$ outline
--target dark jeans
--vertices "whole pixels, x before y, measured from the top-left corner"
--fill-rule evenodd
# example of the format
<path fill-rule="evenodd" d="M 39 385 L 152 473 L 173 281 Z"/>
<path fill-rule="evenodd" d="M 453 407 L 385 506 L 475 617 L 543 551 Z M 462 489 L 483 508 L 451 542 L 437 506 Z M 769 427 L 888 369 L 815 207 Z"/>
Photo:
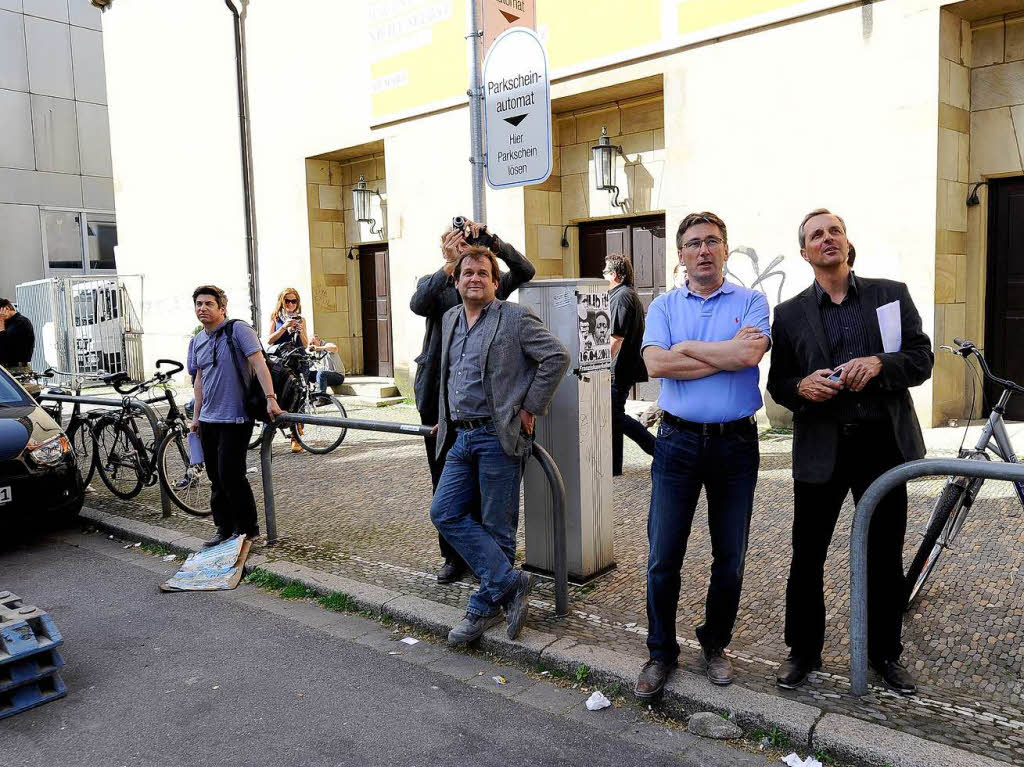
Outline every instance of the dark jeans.
<path fill-rule="evenodd" d="M 827 483 L 794 482 L 793 556 L 786 593 L 785 640 L 794 655 L 814 659 L 819 657 L 824 646 L 825 616 L 823 574 L 827 553 L 844 499 L 851 490 L 855 504 L 874 479 L 903 461 L 890 424 L 863 426 L 851 433 L 841 435 L 834 474 Z M 878 506 L 869 530 L 868 547 L 868 655 L 873 662 L 898 659 L 902 651 L 900 639 L 905 596 L 902 566 L 902 552 L 907 520 L 907 493 L 905 485 L 901 485 L 888 494 Z M 844 560 L 838 565 L 845 576 L 846 565 Z"/>
<path fill-rule="evenodd" d="M 253 423 L 216 423 L 200 422 L 199 433 L 205 459 L 205 468 L 211 483 L 211 505 L 214 521 L 219 531 L 228 535 L 236 533 L 257 534 L 259 528 L 255 501 L 246 473 L 246 459 L 248 444 L 252 437 Z"/>
<path fill-rule="evenodd" d="M 481 579 L 480 588 L 470 596 L 467 612 L 479 616 L 495 615 L 519 581 L 514 566 L 519 510 L 519 491 L 524 459 L 507 455 L 502 448 L 493 423 L 473 429 L 460 430 L 449 452 L 431 507 L 431 519 L 435 526 Z M 480 499 L 481 520 L 474 519 L 470 513 L 476 496 Z"/>
<path fill-rule="evenodd" d="M 706 491 L 713 561 L 706 601 L 704 623 L 696 628 L 696 635 L 702 646 L 708 649 L 723 649 L 729 644 L 739 604 L 759 460 L 759 450 L 755 425 L 741 433 L 705 437 L 663 421 L 656 441 L 652 471 L 652 491 L 648 527 L 650 551 L 647 579 L 648 648 L 651 658 L 674 664 L 679 654 L 675 622 L 680 589 L 680 572 L 695 510 L 702 486 Z"/>
<path fill-rule="evenodd" d="M 622 473 L 623 453 L 623 437 L 627 436 L 638 445 L 649 455 L 654 455 L 655 437 L 640 422 L 625 414 L 625 404 L 632 386 L 619 387 L 613 379 L 611 386 L 612 418 L 612 461 L 613 475 L 617 476 Z"/>
<path fill-rule="evenodd" d="M 433 435 L 424 437 L 428 463 L 431 475 L 432 488 L 435 493 L 444 468 L 447 454 L 451 446 L 447 445 L 438 458 L 436 454 L 437 438 Z M 448 542 L 440 532 L 438 538 L 440 552 L 446 562 L 450 562 L 464 569 L 470 569 L 458 553 Z M 421 412 L 421 423 L 430 426 L 436 425 L 438 421 L 437 413 Z M 471 517 L 478 522 L 480 521 L 480 502 L 477 494 L 469 512 Z"/>

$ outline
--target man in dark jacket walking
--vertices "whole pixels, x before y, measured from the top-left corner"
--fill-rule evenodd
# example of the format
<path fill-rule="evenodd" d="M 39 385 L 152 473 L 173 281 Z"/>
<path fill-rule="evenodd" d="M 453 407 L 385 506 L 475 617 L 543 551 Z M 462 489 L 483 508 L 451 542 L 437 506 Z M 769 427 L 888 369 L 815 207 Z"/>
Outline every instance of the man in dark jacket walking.
<path fill-rule="evenodd" d="M 631 261 L 621 253 L 607 256 L 604 274 L 609 283 L 609 299 L 611 319 L 612 380 L 611 385 L 612 409 L 612 460 L 613 476 L 622 475 L 624 434 L 635 442 L 649 455 L 654 455 L 655 438 L 643 425 L 625 413 L 625 403 L 633 386 L 648 379 L 647 370 L 641 354 L 641 344 L 645 329 L 644 307 L 633 285 L 633 267 Z"/>
<path fill-rule="evenodd" d="M 467 239 L 475 239 L 483 233 L 488 234 L 484 225 L 467 220 L 462 230 L 446 230 L 441 237 L 441 247 L 444 263 L 437 271 L 420 279 L 410 303 L 410 310 L 427 320 L 421 354 L 414 360 L 417 366 L 414 383 L 415 400 L 422 424 L 431 426 L 438 425 L 438 399 L 440 387 L 441 353 L 441 319 L 447 310 L 462 303 L 452 274 L 458 258 L 469 246 Z M 492 234 L 491 250 L 510 267 L 501 277 L 495 297 L 503 300 L 534 277 L 535 270 L 528 260 L 511 245 Z M 439 544 L 444 563 L 437 577 L 439 584 L 456 582 L 469 568 L 452 546 L 439 533 Z M 437 451 L 436 435 L 424 438 L 431 475 L 432 485 L 435 491 L 444 466 L 448 445 Z M 479 502 L 473 515 L 479 521 Z"/>
<path fill-rule="evenodd" d="M 841 217 L 819 208 L 806 216 L 797 229 L 801 255 L 813 268 L 815 280 L 810 287 L 777 307 L 772 332 L 773 346 L 767 389 L 776 401 L 794 412 L 793 474 L 794 484 L 793 554 L 786 593 L 785 639 L 792 652 L 777 672 L 777 685 L 790 690 L 803 684 L 809 673 L 820 666 L 825 633 L 824 563 L 846 493 L 851 492 L 856 503 L 870 484 L 890 468 L 925 455 L 923 437 L 908 389 L 929 379 L 934 359 L 930 341 L 905 283 L 864 278 L 852 272 L 854 253 Z M 900 660 L 902 615 L 905 599 L 901 558 L 907 519 L 907 489 L 901 484 L 880 503 L 870 525 L 868 541 L 868 657 L 888 688 L 911 695 L 917 686 Z"/>

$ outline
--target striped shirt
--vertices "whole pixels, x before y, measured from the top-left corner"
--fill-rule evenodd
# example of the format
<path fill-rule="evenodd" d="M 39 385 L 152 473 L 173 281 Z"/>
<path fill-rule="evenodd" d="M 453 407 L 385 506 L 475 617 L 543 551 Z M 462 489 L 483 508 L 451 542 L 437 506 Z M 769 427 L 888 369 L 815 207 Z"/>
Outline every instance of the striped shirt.
<path fill-rule="evenodd" d="M 831 368 L 835 369 L 855 358 L 871 356 L 869 337 L 852 271 L 849 277 L 849 287 L 846 295 L 841 303 L 836 304 L 816 280 L 814 288 L 827 341 Z M 871 390 L 875 388 L 869 385 L 866 389 L 857 393 L 844 389 L 830 402 L 840 423 L 886 420 L 888 416 L 885 406 Z"/>

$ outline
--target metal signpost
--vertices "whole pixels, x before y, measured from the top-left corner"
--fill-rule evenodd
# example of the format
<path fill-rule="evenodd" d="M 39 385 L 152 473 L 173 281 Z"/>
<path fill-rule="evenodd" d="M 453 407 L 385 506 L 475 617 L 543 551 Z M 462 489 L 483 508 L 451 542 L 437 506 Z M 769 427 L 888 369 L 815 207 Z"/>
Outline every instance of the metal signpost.
<path fill-rule="evenodd" d="M 552 147 L 550 93 L 546 52 L 535 32 L 523 27 L 515 27 L 501 34 L 489 51 L 484 66 L 484 118 L 486 141 L 486 176 L 489 186 L 498 189 L 540 183 L 547 179 L 552 170 Z"/>

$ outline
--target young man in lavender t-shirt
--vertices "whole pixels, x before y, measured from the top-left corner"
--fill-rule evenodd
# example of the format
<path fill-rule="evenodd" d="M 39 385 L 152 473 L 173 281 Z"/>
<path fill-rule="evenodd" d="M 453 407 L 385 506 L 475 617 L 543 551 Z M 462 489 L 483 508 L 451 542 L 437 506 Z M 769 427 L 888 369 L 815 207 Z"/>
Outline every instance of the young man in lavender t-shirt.
<path fill-rule="evenodd" d="M 245 411 L 242 381 L 256 375 L 267 397 L 267 412 L 272 419 L 282 412 L 277 402 L 270 373 L 262 353 L 262 346 L 254 329 L 242 321 L 232 325 L 232 341 L 239 354 L 232 360 L 233 352 L 225 335 L 227 297 L 223 290 L 213 285 L 201 285 L 193 293 L 196 316 L 204 328 L 190 341 L 186 366 L 194 382 L 195 407 L 191 430 L 199 435 L 202 445 L 207 473 L 212 485 L 211 506 L 218 533 L 204 545 L 214 546 L 237 534 L 255 537 L 260 534 L 254 497 L 246 475 L 246 453 L 254 423 Z"/>

